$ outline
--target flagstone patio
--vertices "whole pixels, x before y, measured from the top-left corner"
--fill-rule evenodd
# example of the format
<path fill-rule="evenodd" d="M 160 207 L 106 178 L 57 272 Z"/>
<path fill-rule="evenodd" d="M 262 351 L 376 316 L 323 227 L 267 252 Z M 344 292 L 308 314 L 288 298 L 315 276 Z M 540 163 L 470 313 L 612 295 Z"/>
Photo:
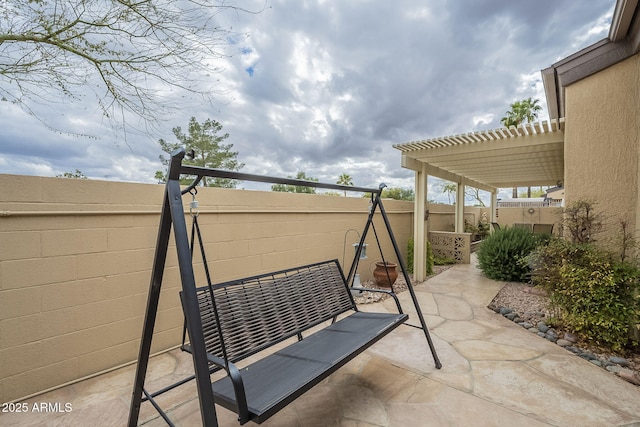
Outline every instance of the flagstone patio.
<path fill-rule="evenodd" d="M 492 426 L 505 425 L 514 426 L 570 425 L 591 426 L 640 426 L 640 389 L 552 343 L 533 334 L 485 307 L 504 284 L 485 278 L 474 264 L 458 265 L 416 286 L 416 292 L 443 366 L 440 371 L 435 368 L 422 331 L 408 327 L 399 328 L 266 422 L 265 426 Z M 135 367 L 130 366 L 26 400 L 27 413 L 0 413 L 0 424 L 4 426 L 119 426 L 126 425 Z M 157 399 L 178 426 L 196 426 L 201 424 L 195 385 L 191 382 Z M 147 388 L 153 390 L 192 373 L 190 355 L 174 350 L 151 359 Z M 144 402 L 139 425 L 152 426 L 166 425 L 149 404 Z M 217 406 L 220 426 L 238 426 L 235 414 Z M 395 310 L 392 299 L 379 303 L 359 306 L 364 311 Z M 405 308 L 411 307 L 409 293 L 399 295 Z M 51 412 L 34 412 L 43 402 Z"/>

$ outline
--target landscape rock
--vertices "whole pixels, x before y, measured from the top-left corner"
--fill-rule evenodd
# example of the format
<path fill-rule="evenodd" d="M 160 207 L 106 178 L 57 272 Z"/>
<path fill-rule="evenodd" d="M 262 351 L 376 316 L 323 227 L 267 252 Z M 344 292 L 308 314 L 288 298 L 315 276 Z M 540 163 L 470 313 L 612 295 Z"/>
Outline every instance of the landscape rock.
<path fill-rule="evenodd" d="M 578 338 L 577 334 L 570 332 L 565 332 L 563 337 L 564 339 L 573 343 L 576 343 L 578 339 Z"/>
<path fill-rule="evenodd" d="M 597 358 L 593 353 L 589 352 L 582 352 L 578 355 L 584 359 L 589 360 L 596 360 Z"/>
<path fill-rule="evenodd" d="M 498 296 L 497 295 L 489 306 L 492 310 L 511 320 L 529 331 L 562 347 L 595 365 L 607 370 L 634 385 L 640 386 L 640 358 L 635 355 L 626 358 L 620 356 L 602 355 L 600 348 L 595 347 L 593 352 L 587 349 L 593 348 L 587 343 L 583 349 L 575 345 L 580 340 L 577 333 L 562 330 L 558 331 L 546 324 L 548 305 L 548 298 L 535 295 L 531 292 L 531 288 L 523 291 L 521 284 L 507 284 Z"/>
<path fill-rule="evenodd" d="M 610 362 L 618 365 L 626 367 L 630 366 L 630 362 L 627 359 L 620 357 L 613 356 L 609 358 L 609 360 Z"/>
<path fill-rule="evenodd" d="M 616 373 L 619 377 L 635 385 L 640 386 L 640 375 L 633 371 L 628 369 L 623 369 Z"/>

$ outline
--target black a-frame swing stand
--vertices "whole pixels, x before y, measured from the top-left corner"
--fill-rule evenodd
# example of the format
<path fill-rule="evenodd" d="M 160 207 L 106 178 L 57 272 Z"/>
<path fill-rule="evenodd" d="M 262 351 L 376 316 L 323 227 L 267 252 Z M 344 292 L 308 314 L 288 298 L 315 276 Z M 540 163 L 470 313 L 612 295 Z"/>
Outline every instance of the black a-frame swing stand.
<path fill-rule="evenodd" d="M 191 380 L 196 380 L 202 424 L 208 427 L 217 426 L 216 403 L 236 412 L 241 425 L 250 420 L 260 423 L 283 408 L 323 379 L 408 319 L 394 293 L 386 290 L 395 299 L 399 314 L 359 312 L 350 291 L 365 240 L 370 227 L 374 232 L 376 241 L 380 244 L 373 220 L 377 210 L 381 215 L 417 314 L 419 325 L 409 325 L 423 330 L 437 369 L 441 366 L 380 196 L 383 188 L 373 189 L 263 176 L 183 165 L 184 149 L 172 154 L 164 197 L 128 422 L 129 427 L 137 426 L 142 401 L 149 401 L 169 424 L 174 425 L 155 401 L 155 397 Z M 193 219 L 192 240 L 189 239 L 182 196 L 196 187 L 203 177 L 210 177 L 371 193 L 372 197 L 367 221 L 347 277 L 336 259 L 219 284 L 212 284 L 209 274 L 196 214 Z M 152 394 L 144 388 L 165 265 L 172 227 L 174 235 L 182 287 L 180 294 L 189 341 L 181 347 L 192 354 L 195 374 Z M 292 337 L 298 337 L 298 341 L 242 369 L 237 368 L 234 363 Z M 192 253 L 196 237 L 199 241 L 208 284 L 197 288 L 192 260 Z M 228 376 L 211 384 L 211 371 L 224 369 Z M 180 185 L 180 175 L 196 176 L 194 181 L 183 190 Z M 329 322 L 330 326 L 304 337 L 308 329 Z"/>

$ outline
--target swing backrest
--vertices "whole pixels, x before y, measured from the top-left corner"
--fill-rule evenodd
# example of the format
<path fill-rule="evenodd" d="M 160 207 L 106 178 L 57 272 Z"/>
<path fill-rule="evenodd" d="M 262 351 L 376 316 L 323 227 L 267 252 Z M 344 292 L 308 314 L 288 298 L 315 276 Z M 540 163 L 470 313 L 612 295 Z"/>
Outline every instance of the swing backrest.
<path fill-rule="evenodd" d="M 212 302 L 210 287 L 206 286 L 197 289 L 199 305 L 207 353 L 222 358 L 235 362 L 258 352 L 286 339 L 297 335 L 323 322 L 328 321 L 341 314 L 356 308 L 337 260 L 323 262 L 218 284 L 211 285 L 215 299 L 215 307 Z M 219 330 L 222 331 L 223 340 L 220 340 Z"/>

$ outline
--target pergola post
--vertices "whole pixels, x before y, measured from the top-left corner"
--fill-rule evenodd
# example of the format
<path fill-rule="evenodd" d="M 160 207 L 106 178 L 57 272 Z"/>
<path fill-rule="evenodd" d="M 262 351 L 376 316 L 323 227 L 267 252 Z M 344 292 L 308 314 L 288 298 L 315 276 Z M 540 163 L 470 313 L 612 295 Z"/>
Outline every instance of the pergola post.
<path fill-rule="evenodd" d="M 465 181 L 462 177 L 457 183 L 456 197 L 455 216 L 455 232 L 460 233 L 464 232 L 464 211 L 465 189 Z"/>
<path fill-rule="evenodd" d="M 416 190 L 414 208 L 414 259 L 413 257 L 415 279 L 419 282 L 424 280 L 426 276 L 426 246 L 427 232 L 425 224 L 425 219 L 427 195 L 428 187 L 427 182 L 428 176 L 426 163 L 422 163 L 420 170 L 415 171 L 415 186 Z"/>
<path fill-rule="evenodd" d="M 498 222 L 498 219 L 497 194 L 495 190 L 491 192 L 491 211 L 490 222 Z"/>

